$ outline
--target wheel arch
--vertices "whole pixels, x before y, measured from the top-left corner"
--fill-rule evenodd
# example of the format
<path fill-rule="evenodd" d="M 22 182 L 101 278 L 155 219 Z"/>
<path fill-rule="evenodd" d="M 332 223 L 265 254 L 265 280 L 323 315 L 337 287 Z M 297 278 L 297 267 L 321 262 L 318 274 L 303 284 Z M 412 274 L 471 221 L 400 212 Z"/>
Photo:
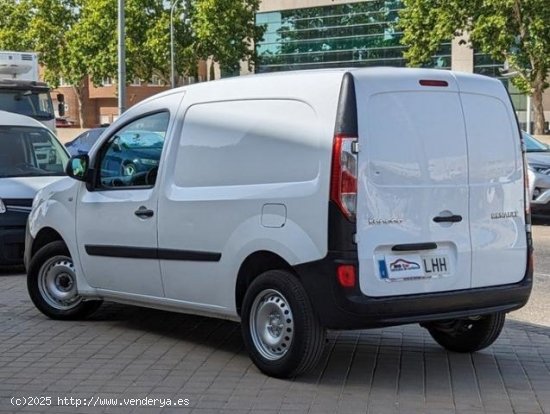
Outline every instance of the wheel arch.
<path fill-rule="evenodd" d="M 44 227 L 39 231 L 34 239 L 31 250 L 31 257 L 33 257 L 41 248 L 50 243 L 54 241 L 61 241 L 67 245 L 66 241 L 63 238 L 59 232 L 50 227 Z"/>
<path fill-rule="evenodd" d="M 266 250 L 262 250 L 249 254 L 242 263 L 239 269 L 235 286 L 235 302 L 237 313 L 241 316 L 241 308 L 244 297 L 248 287 L 256 277 L 269 270 L 286 270 L 297 276 L 292 267 L 286 260 L 276 253 Z"/>

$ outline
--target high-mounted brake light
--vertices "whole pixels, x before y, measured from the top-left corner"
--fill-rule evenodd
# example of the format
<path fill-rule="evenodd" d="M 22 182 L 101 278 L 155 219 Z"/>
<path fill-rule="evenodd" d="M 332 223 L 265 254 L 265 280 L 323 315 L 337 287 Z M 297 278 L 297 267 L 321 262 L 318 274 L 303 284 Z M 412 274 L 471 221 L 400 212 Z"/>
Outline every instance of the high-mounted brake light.
<path fill-rule="evenodd" d="M 420 80 L 419 83 L 423 86 L 442 87 L 448 87 L 448 82 L 443 80 Z"/>
<path fill-rule="evenodd" d="M 357 138 L 340 135 L 336 135 L 334 139 L 332 159 L 331 186 L 331 199 L 348 219 L 354 221 L 356 212 L 357 190 L 357 155 L 354 148 Z"/>

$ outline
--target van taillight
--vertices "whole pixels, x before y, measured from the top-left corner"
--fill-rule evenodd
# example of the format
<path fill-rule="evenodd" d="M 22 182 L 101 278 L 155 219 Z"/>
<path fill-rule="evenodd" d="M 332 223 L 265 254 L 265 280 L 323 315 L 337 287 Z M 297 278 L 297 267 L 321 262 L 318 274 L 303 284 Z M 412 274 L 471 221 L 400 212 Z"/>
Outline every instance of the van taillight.
<path fill-rule="evenodd" d="M 528 162 L 525 151 L 523 151 L 523 162 L 524 182 L 525 204 L 525 210 L 526 216 L 530 215 L 530 207 L 531 195 L 529 191 L 529 177 L 528 170 L 527 165 L 528 167 Z"/>
<path fill-rule="evenodd" d="M 357 196 L 357 155 L 355 149 L 357 138 L 340 135 L 334 137 L 332 160 L 331 189 L 331 199 L 349 220 L 355 220 Z"/>

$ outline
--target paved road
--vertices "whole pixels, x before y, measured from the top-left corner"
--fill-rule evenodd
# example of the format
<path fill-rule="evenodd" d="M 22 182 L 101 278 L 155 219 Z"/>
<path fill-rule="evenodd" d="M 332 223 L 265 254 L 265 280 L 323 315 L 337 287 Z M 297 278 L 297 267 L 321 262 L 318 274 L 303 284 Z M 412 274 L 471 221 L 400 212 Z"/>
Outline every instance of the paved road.
<path fill-rule="evenodd" d="M 366 331 L 330 333 L 322 363 L 309 375 L 290 381 L 268 378 L 257 371 L 244 352 L 238 324 L 211 319 L 106 303 L 89 321 L 69 322 L 52 321 L 41 315 L 32 305 L 26 294 L 24 277 L 16 271 L 0 273 L 0 412 L 95 413 L 105 412 L 122 413 L 178 412 L 209 413 L 303 413 L 480 413 L 550 413 L 550 222 L 538 222 L 534 229 L 537 271 L 533 297 L 527 307 L 510 315 L 504 331 L 498 341 L 487 350 L 471 355 L 448 353 L 436 345 L 423 329 L 415 325 Z M 50 407 L 40 406 L 14 407 L 10 401 L 11 397 L 32 397 L 43 397 L 35 402 L 49 403 L 46 397 L 53 397 Z M 180 407 L 159 407 L 166 398 L 182 403 Z M 158 398 L 153 407 L 135 406 L 146 402 L 143 397 Z M 75 407 L 76 402 L 95 402 L 95 407 Z M 116 406 L 99 406 L 111 402 L 108 398 L 117 398 Z M 132 406 L 125 406 L 124 398 L 135 399 Z"/>

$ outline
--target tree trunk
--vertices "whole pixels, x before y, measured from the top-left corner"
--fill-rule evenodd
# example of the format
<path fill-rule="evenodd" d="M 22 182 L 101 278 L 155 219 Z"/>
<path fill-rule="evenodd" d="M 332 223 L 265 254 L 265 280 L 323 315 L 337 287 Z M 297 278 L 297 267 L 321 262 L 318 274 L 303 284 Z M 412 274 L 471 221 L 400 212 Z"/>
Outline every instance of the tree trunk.
<path fill-rule="evenodd" d="M 73 89 L 75 93 L 77 99 L 78 105 L 78 110 L 79 124 L 80 128 L 84 128 L 82 101 L 83 103 L 82 97 L 83 89 L 83 81 L 80 81 L 79 85 L 73 85 Z"/>
<path fill-rule="evenodd" d="M 539 78 L 535 83 L 532 98 L 534 118 L 534 131 L 533 131 L 535 135 L 542 135 L 544 132 L 545 118 L 544 114 L 543 101 L 543 96 L 544 86 L 543 88 L 544 81 L 539 81 Z"/>

